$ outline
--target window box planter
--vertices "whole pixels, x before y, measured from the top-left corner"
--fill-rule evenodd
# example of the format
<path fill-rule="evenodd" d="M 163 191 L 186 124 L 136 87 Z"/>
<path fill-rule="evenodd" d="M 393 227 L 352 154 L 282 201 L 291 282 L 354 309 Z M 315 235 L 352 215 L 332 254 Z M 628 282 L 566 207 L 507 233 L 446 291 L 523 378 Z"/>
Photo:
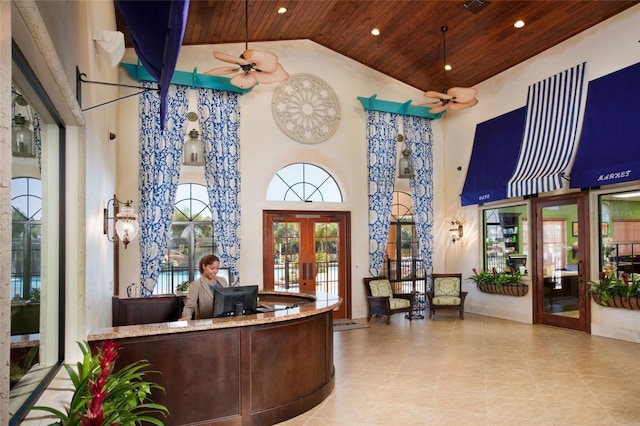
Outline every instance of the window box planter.
<path fill-rule="evenodd" d="M 528 285 L 524 284 L 507 284 L 485 283 L 478 283 L 477 286 L 480 291 L 484 293 L 491 294 L 511 296 L 522 297 L 528 294 Z"/>
<path fill-rule="evenodd" d="M 601 296 L 597 294 L 592 294 L 593 300 L 600 305 L 607 307 L 628 309 L 633 310 L 640 310 L 640 297 L 635 296 L 631 296 L 627 297 L 619 295 L 611 295 L 607 300 L 603 302 Z"/>

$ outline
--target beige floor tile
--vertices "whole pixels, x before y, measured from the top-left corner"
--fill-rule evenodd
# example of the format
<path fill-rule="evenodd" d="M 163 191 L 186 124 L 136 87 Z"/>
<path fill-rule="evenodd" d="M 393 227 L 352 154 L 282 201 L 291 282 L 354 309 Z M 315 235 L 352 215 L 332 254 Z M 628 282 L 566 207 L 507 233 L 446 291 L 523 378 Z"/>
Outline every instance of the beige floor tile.
<path fill-rule="evenodd" d="M 463 320 L 444 312 L 431 319 L 408 321 L 402 316 L 394 315 L 388 327 L 382 319 L 371 319 L 370 328 L 344 331 L 334 333 L 334 363 L 336 370 L 335 389 L 327 399 L 309 411 L 284 423 L 288 426 L 345 425 L 363 426 L 384 425 L 474 426 L 478 425 L 499 426 L 640 425 L 640 344 L 591 336 L 585 333 L 548 326 L 530 325 L 469 314 Z"/>

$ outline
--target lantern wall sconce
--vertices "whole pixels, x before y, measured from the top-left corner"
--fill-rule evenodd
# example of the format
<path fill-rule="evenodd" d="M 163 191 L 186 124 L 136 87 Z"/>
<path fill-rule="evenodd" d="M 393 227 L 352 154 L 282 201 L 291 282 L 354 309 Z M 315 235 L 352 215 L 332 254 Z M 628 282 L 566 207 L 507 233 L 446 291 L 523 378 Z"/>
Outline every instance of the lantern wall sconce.
<path fill-rule="evenodd" d="M 33 132 L 29 129 L 30 119 L 31 118 L 28 106 L 28 102 L 23 95 L 16 93 L 15 101 L 15 114 L 13 118 L 12 139 L 12 155 L 19 157 L 35 157 L 35 153 Z M 20 114 L 19 107 L 25 110 L 25 115 Z"/>
<path fill-rule="evenodd" d="M 411 178 L 415 177 L 415 171 L 413 161 L 411 157 L 411 153 L 405 144 L 402 151 L 402 155 L 398 163 L 398 178 Z M 398 134 L 398 142 L 402 142 L 406 139 L 402 134 Z"/>
<path fill-rule="evenodd" d="M 114 242 L 117 238 L 124 243 L 125 250 L 129 243 L 134 240 L 139 230 L 139 224 L 137 219 L 137 215 L 131 205 L 132 201 L 128 200 L 124 203 L 118 200 L 114 194 L 114 198 L 108 201 L 104 211 L 103 231 L 110 242 Z M 112 221 L 115 231 L 109 227 L 110 221 Z"/>
<path fill-rule="evenodd" d="M 458 220 L 452 220 L 451 223 L 452 228 L 448 229 L 451 233 L 452 242 L 454 243 L 459 240 L 463 237 L 463 227 L 462 223 Z"/>

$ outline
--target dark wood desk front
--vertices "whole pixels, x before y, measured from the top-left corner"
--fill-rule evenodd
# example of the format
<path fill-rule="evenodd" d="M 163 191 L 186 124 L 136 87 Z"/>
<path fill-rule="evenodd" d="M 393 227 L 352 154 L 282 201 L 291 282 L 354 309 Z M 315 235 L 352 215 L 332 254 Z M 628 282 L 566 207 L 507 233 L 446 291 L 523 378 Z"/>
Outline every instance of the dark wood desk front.
<path fill-rule="evenodd" d="M 325 294 L 306 295 L 301 299 L 292 294 L 277 294 L 273 292 L 273 306 L 282 308 L 274 312 L 234 318 L 221 318 L 116 327 L 92 331 L 89 336 L 90 345 L 95 346 L 105 340 L 114 340 L 123 345 L 117 365 L 125 365 L 141 359 L 147 359 L 160 374 L 147 377 L 166 388 L 166 394 L 154 393 L 154 401 L 166 405 L 171 413 L 163 420 L 166 425 L 198 424 L 217 425 L 268 425 L 280 422 L 303 413 L 323 401 L 334 389 L 333 340 L 333 311 L 342 302 L 339 297 Z M 269 301 L 269 295 L 261 292 L 260 301 Z M 284 307 L 298 304 L 293 309 Z"/>

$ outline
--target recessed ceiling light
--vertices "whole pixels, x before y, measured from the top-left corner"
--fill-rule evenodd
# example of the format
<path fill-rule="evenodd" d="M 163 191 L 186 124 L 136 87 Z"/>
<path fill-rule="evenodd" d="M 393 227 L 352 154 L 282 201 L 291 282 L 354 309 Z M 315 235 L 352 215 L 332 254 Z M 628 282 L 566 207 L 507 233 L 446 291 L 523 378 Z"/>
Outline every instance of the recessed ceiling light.
<path fill-rule="evenodd" d="M 519 20 L 514 23 L 514 27 L 518 29 L 523 28 L 525 26 L 525 22 L 523 20 Z"/>
<path fill-rule="evenodd" d="M 375 28 L 371 30 L 371 34 L 375 36 L 381 35 L 380 34 L 380 30 L 377 28 Z"/>
<path fill-rule="evenodd" d="M 287 12 L 287 8 L 285 7 L 280 7 L 277 12 L 279 14 L 283 14 Z"/>
<path fill-rule="evenodd" d="M 448 71 L 452 70 L 452 66 L 448 64 L 447 63 L 444 67 L 445 70 Z"/>

